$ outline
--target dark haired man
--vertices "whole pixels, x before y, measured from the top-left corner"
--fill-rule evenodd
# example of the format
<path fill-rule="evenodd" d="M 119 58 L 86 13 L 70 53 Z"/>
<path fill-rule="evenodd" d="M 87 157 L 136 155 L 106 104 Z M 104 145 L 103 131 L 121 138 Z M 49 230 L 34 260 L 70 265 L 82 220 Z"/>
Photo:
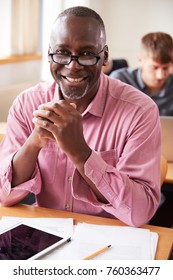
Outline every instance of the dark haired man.
<path fill-rule="evenodd" d="M 141 47 L 140 54 L 138 58 L 139 64 L 139 68 L 133 69 L 129 68 L 125 68 L 118 70 L 113 71 L 110 75 L 113 79 L 114 78 L 118 79 L 135 87 L 146 94 L 151 97 L 158 107 L 160 115 L 173 116 L 173 74 L 170 74 L 172 65 L 173 57 L 173 41 L 172 37 L 168 34 L 163 32 L 152 32 L 154 33 L 149 33 L 143 36 L 141 40 Z"/>
<path fill-rule="evenodd" d="M 121 82 L 112 79 L 102 73 L 102 66 L 108 61 L 108 49 L 104 24 L 99 15 L 94 11 L 86 7 L 74 7 L 66 10 L 59 15 L 52 28 L 49 50 L 50 71 L 54 79 L 54 83 L 41 83 L 21 93 L 14 102 L 9 113 L 6 137 L 0 148 L 0 199 L 1 205 L 12 205 L 18 202 L 31 192 L 35 193 L 38 206 L 48 207 L 58 209 L 119 219 L 132 226 L 139 226 L 147 221 L 154 215 L 160 200 L 160 165 L 161 143 L 159 119 L 157 107 L 151 99 L 144 95 L 139 94 L 138 90 Z"/>

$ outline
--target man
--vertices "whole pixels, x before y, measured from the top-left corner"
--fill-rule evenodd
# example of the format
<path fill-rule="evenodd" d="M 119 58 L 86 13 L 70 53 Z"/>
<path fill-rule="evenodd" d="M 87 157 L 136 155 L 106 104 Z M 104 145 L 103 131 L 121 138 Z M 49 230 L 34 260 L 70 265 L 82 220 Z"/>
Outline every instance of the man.
<path fill-rule="evenodd" d="M 7 133 L 5 139 L 0 148 L 0 204 L 8 206 L 18 202 L 31 192 L 35 193 L 38 206 L 41 206 L 119 219 L 132 226 L 138 226 L 148 221 L 154 214 L 158 206 L 160 198 L 160 165 L 161 143 L 158 108 L 153 101 L 146 96 L 141 94 L 134 88 L 119 81 L 114 80 L 102 73 L 102 66 L 108 61 L 108 51 L 104 23 L 96 12 L 86 7 L 74 7 L 66 10 L 59 15 L 52 28 L 49 50 L 50 71 L 54 79 L 54 83 L 41 83 L 32 88 L 25 91 L 18 96 L 9 112 Z"/>
<path fill-rule="evenodd" d="M 114 71 L 109 75 L 113 78 L 118 79 L 135 87 L 146 94 L 153 99 L 153 100 L 157 105 L 159 110 L 159 114 L 162 115 L 173 116 L 173 74 L 170 74 L 171 67 L 173 58 L 173 41 L 172 37 L 168 34 L 161 32 L 153 32 L 146 35 L 142 37 L 141 42 L 141 49 L 140 54 L 138 58 L 139 64 L 139 68 L 136 69 L 126 68 L 119 70 Z"/>

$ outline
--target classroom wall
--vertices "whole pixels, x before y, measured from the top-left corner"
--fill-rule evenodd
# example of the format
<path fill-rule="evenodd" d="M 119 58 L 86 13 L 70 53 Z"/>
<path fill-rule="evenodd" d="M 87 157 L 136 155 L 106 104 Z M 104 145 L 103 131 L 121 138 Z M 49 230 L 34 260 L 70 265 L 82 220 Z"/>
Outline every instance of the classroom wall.
<path fill-rule="evenodd" d="M 110 50 L 110 56 L 116 58 L 122 57 L 128 60 L 130 65 L 135 67 L 138 64 L 136 59 L 138 52 L 139 48 L 140 38 L 145 34 L 149 32 L 161 31 L 169 33 L 173 36 L 173 0 L 106 0 L 108 1 L 100 0 L 91 0 L 90 3 L 90 7 L 96 10 L 100 13 L 103 18 L 105 22 L 107 33 L 107 40 Z"/>
<path fill-rule="evenodd" d="M 5 122 L 7 118 L 8 112 L 9 109 L 13 101 L 18 94 L 25 89 L 37 83 L 40 79 L 41 66 L 42 62 L 38 60 L 34 61 L 28 61 L 9 64 L 1 64 L 0 67 L 0 122 Z"/>

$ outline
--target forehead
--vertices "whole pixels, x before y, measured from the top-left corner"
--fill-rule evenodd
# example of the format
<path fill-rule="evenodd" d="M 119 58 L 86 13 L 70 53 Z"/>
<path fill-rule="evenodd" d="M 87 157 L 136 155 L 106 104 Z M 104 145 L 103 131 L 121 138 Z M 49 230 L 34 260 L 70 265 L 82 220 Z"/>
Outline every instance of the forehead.
<path fill-rule="evenodd" d="M 51 35 L 51 43 L 54 45 L 52 46 L 64 44 L 70 46 L 75 44 L 88 45 L 92 45 L 96 47 L 101 45 L 104 39 L 104 35 L 100 26 L 96 19 L 89 17 L 67 16 L 63 16 L 56 21 L 53 27 Z"/>
<path fill-rule="evenodd" d="M 165 67 L 169 67 L 170 63 L 171 64 L 170 62 L 166 63 L 162 63 L 159 61 L 157 61 L 152 53 L 145 53 L 143 56 L 143 62 L 147 65 L 152 65 L 156 67 L 163 67 L 161 68 Z"/>

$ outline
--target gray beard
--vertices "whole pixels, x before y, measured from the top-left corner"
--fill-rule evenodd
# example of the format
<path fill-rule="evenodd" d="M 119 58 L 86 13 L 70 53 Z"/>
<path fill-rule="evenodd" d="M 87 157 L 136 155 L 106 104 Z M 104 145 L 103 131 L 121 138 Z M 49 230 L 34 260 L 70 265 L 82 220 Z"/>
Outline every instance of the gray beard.
<path fill-rule="evenodd" d="M 80 95 L 76 94 L 77 90 L 76 91 L 76 87 L 72 87 L 70 88 L 70 92 L 65 90 L 63 87 L 63 85 L 60 81 L 59 87 L 60 86 L 61 91 L 64 98 L 73 99 L 74 99 L 74 100 L 83 98 L 87 93 L 88 89 L 88 84 L 86 87 L 82 95 Z"/>

